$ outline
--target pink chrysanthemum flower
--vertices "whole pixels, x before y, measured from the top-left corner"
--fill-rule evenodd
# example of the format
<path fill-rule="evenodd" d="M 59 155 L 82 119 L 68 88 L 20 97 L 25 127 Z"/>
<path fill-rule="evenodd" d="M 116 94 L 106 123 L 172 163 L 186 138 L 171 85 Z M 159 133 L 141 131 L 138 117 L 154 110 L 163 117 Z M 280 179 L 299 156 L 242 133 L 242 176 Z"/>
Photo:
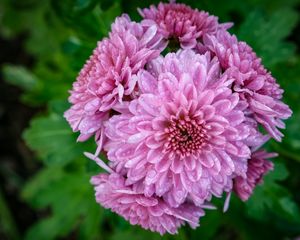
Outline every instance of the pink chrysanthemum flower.
<path fill-rule="evenodd" d="M 239 98 L 237 93 L 232 93 L 230 88 L 231 80 L 221 73 L 217 59 L 211 60 L 209 54 L 204 55 L 196 54 L 190 50 L 183 50 L 176 54 L 169 54 L 164 58 L 159 58 L 153 61 L 149 66 L 151 74 L 147 71 L 141 71 L 137 76 L 141 93 L 139 98 L 130 102 L 128 110 L 120 115 L 113 116 L 107 123 L 105 133 L 109 140 L 104 147 L 107 152 L 108 158 L 112 163 L 112 167 L 123 174 L 127 174 L 127 184 L 139 183 L 144 185 L 146 196 L 154 194 L 161 196 L 173 207 L 177 207 L 188 198 L 193 200 L 195 204 L 200 205 L 213 194 L 220 197 L 224 191 L 231 191 L 232 185 L 232 178 L 237 175 L 244 176 L 247 168 L 247 160 L 250 156 L 250 148 L 245 144 L 250 132 L 255 131 L 250 124 L 246 124 L 243 112 L 239 110 Z"/>
<path fill-rule="evenodd" d="M 157 197 L 146 197 L 143 193 L 139 193 L 131 187 L 127 186 L 123 177 L 114 173 L 109 174 L 102 174 L 92 177 L 91 182 L 95 187 L 96 195 L 96 201 L 103 206 L 122 216 L 133 225 L 137 224 L 146 229 L 150 229 L 152 231 L 158 232 L 162 235 L 166 232 L 173 234 L 177 233 L 177 229 L 187 222 L 193 228 L 199 227 L 199 218 L 204 215 L 204 210 L 189 203 L 182 204 L 179 208 L 173 208 L 169 206 L 161 199 Z"/>
<path fill-rule="evenodd" d="M 179 41 L 182 48 L 193 48 L 196 46 L 198 39 L 201 39 L 204 35 L 209 34 L 215 34 L 218 29 L 229 29 L 232 25 L 231 23 L 223 24 L 218 24 L 218 18 L 210 15 L 206 12 L 193 9 L 188 6 L 184 4 L 178 4 L 173 2 L 171 3 L 160 3 L 157 7 L 153 5 L 148 9 L 139 10 L 141 16 L 145 19 L 149 19 L 155 21 L 159 27 L 160 31 L 166 39 L 174 39 Z"/>
<path fill-rule="evenodd" d="M 277 129 L 286 127 L 282 120 L 290 117 L 292 113 L 288 106 L 281 101 L 283 91 L 269 72 L 265 69 L 261 63 L 261 61 L 252 50 L 245 42 L 238 42 L 237 38 L 224 31 L 219 31 L 216 36 L 206 36 L 204 39 L 204 45 L 199 44 L 199 51 L 202 52 L 208 49 L 214 53 L 218 58 L 223 70 L 233 78 L 234 78 L 233 89 L 240 94 L 241 101 L 247 102 L 248 108 L 257 122 L 263 126 L 274 139 L 280 141 L 283 134 Z"/>
<path fill-rule="evenodd" d="M 220 197 L 227 192 L 224 208 L 224 212 L 228 208 L 232 190 L 243 200 L 247 200 L 267 172 L 273 169 L 273 164 L 266 159 L 277 155 L 257 149 L 271 137 L 279 141 L 283 135 L 278 129 L 286 127 L 282 121 L 291 115 L 291 109 L 281 101 L 283 91 L 252 50 L 246 43 L 238 41 L 236 37 L 226 31 L 232 24 L 219 24 L 217 17 L 208 15 L 205 11 L 194 10 L 187 6 L 170 1 L 147 9 L 139 10 L 144 20 L 139 23 L 134 22 L 126 15 L 117 18 L 108 37 L 99 42 L 91 57 L 85 64 L 73 86 L 69 100 L 72 105 L 65 115 L 73 130 L 81 132 L 78 141 L 83 141 L 94 135 L 98 147 L 95 154 L 85 154 L 110 174 L 100 174 L 92 178 L 91 182 L 95 187 L 97 202 L 122 216 L 133 224 L 138 224 L 145 228 L 163 234 L 167 232 L 174 234 L 180 226 L 188 222 L 193 228 L 198 226 L 199 217 L 204 215 L 203 208 L 214 208 L 209 202 L 213 196 Z M 109 167 L 97 157 L 102 149 L 109 161 Z M 170 42 L 166 57 L 160 54 Z M 269 134 L 263 135 L 259 130 L 261 124 Z"/>
<path fill-rule="evenodd" d="M 241 177 L 239 176 L 234 179 L 234 192 L 244 201 L 248 200 L 248 199 L 252 194 L 255 187 L 263 182 L 262 178 L 266 174 L 271 170 L 273 170 L 273 163 L 265 159 L 276 157 L 278 155 L 275 153 L 268 153 L 263 150 L 259 150 L 252 153 L 251 157 L 248 161 L 248 168 L 247 172 L 246 177 Z"/>
<path fill-rule="evenodd" d="M 69 98 L 69 101 L 72 105 L 70 109 L 65 112 L 64 116 L 67 120 L 71 126 L 74 132 L 80 131 L 80 136 L 78 137 L 78 141 L 84 141 L 96 133 L 96 136 L 100 134 L 99 128 L 100 130 L 103 125 L 104 120 L 108 119 L 108 112 L 102 112 L 98 110 L 98 100 L 97 96 L 92 94 L 88 89 L 90 72 L 92 72 L 95 65 L 97 65 L 97 57 L 94 53 L 90 58 L 84 66 L 80 72 L 76 82 L 73 83 L 73 89 Z M 95 101 L 95 105 L 93 104 Z M 95 137 L 98 138 L 98 136 Z"/>
<path fill-rule="evenodd" d="M 157 26 L 149 21 L 145 21 L 141 23 L 132 22 L 126 14 L 118 18 L 112 26 L 112 31 L 109 37 L 98 43 L 97 47 L 81 71 L 76 81 L 73 86 L 69 100 L 72 106 L 65 114 L 66 119 L 68 120 L 74 131 L 80 131 L 80 135 L 79 140 L 84 141 L 95 133 L 99 133 L 104 121 L 107 119 L 108 113 L 116 103 L 126 97 L 130 97 L 135 87 L 136 83 L 132 77 L 135 74 L 149 61 L 157 57 L 165 45 L 162 41 L 161 35 L 157 33 Z"/>

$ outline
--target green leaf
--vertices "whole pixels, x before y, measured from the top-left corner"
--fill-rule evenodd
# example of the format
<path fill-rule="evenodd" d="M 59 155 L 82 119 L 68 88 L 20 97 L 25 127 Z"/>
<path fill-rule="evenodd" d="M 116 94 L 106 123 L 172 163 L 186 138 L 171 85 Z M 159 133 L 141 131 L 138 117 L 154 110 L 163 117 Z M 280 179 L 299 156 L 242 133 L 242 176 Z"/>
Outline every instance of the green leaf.
<path fill-rule="evenodd" d="M 157 234 L 144 231 L 140 231 L 131 229 L 130 230 L 124 231 L 118 231 L 111 235 L 110 240 L 128 239 L 133 240 L 145 240 L 143 239 L 152 240 L 158 240 L 162 238 Z M 136 229 L 135 227 L 134 229 Z"/>
<path fill-rule="evenodd" d="M 47 200 L 47 196 L 43 194 L 39 195 L 40 192 L 44 191 L 55 182 L 59 181 L 62 177 L 63 179 L 64 172 L 62 168 L 58 166 L 51 166 L 40 170 L 30 181 L 28 181 L 26 185 L 22 192 L 22 198 L 29 201 L 32 206 L 36 208 L 41 208 L 46 207 L 48 203 Z"/>
<path fill-rule="evenodd" d="M 277 63 L 286 61 L 294 54 L 296 47 L 291 43 L 284 41 L 285 38 L 290 35 L 293 28 L 295 27 L 298 20 L 298 14 L 293 9 L 288 8 L 278 10 L 267 17 L 261 11 L 257 11 L 251 12 L 245 21 L 240 27 L 238 35 L 239 39 L 245 41 L 256 51 L 257 55 L 263 59 L 263 63 L 268 67 L 272 67 Z"/>
<path fill-rule="evenodd" d="M 285 136 L 284 137 L 282 143 L 272 142 L 272 147 L 278 152 L 284 156 L 289 157 L 287 158 L 295 160 L 299 162 L 300 162 L 300 138 L 299 134 L 300 128 L 299 124 L 300 120 L 300 111 L 295 111 L 297 112 L 294 112 L 291 118 L 286 121 L 286 128 L 283 132 Z"/>
<path fill-rule="evenodd" d="M 34 89 L 37 85 L 37 81 L 38 81 L 35 75 L 30 72 L 25 68 L 21 66 L 5 65 L 2 70 L 3 71 L 4 79 L 9 83 L 19 87 L 24 90 L 26 91 L 30 91 Z"/>
<path fill-rule="evenodd" d="M 11 212 L 7 203 L 6 202 L 1 189 L 0 190 L 0 235 L 4 233 L 7 238 L 14 240 L 20 239 L 20 237 L 19 233 L 17 229 L 17 226 L 13 218 L 13 216 Z"/>
<path fill-rule="evenodd" d="M 89 176 L 81 171 L 74 172 L 70 173 L 62 171 L 57 168 L 49 168 L 44 170 L 26 185 L 23 192 L 23 198 L 34 206 L 39 208 L 50 207 L 52 213 L 32 226 L 27 233 L 25 239 L 31 240 L 40 239 L 50 240 L 59 237 L 65 236 L 74 229 L 78 228 L 81 239 L 96 239 L 99 234 L 100 224 L 102 220 L 101 208 L 99 206 L 95 201 L 92 187 L 89 183 Z"/>
<path fill-rule="evenodd" d="M 52 1 L 52 3 L 55 8 L 56 12 L 58 12 L 60 15 L 65 16 L 74 17 L 74 16 L 86 13 L 90 11 L 94 8 L 98 1 L 99 0 L 66 0 L 64 1 Z"/>
<path fill-rule="evenodd" d="M 287 222 L 293 223 L 300 224 L 300 212 L 292 197 L 285 188 L 277 182 L 285 180 L 288 176 L 288 172 L 286 168 L 283 163 L 277 163 L 276 161 L 273 171 L 267 174 L 264 178 L 264 183 L 256 188 L 253 194 L 246 204 L 249 216 L 254 217 L 252 218 L 268 221 L 271 216 L 268 212 L 272 212 L 272 214 L 278 218 Z"/>
<path fill-rule="evenodd" d="M 196 240 L 200 238 L 201 239 L 212 239 L 213 237 L 217 232 L 221 224 L 222 216 L 223 215 L 221 211 L 222 210 L 217 210 L 213 211 L 207 210 L 205 215 L 206 216 L 201 219 L 200 218 L 201 227 L 200 227 L 196 229 L 191 232 L 191 239 Z"/>
<path fill-rule="evenodd" d="M 23 135 L 26 142 L 30 148 L 37 152 L 38 156 L 48 165 L 64 165 L 79 158 L 83 159 L 83 152 L 87 151 L 93 147 L 88 144 L 90 143 L 77 143 L 75 134 L 72 131 L 69 125 L 66 121 L 61 114 L 53 112 L 46 116 L 38 117 L 32 120 L 30 124 L 30 128 L 25 131 Z"/>
<path fill-rule="evenodd" d="M 300 215 L 299 208 L 295 202 L 288 196 L 286 197 L 280 198 L 279 202 L 278 200 L 280 206 L 288 219 L 293 220 L 300 223 Z"/>
<path fill-rule="evenodd" d="M 99 9 L 94 7 L 98 1 L 92 0 L 72 0 L 60 1 L 52 0 L 51 5 L 55 12 L 60 18 L 65 25 L 70 27 L 75 30 L 77 34 L 83 37 L 88 37 L 97 40 L 103 37 L 103 33 L 99 27 L 101 20 L 98 13 Z"/>
<path fill-rule="evenodd" d="M 116 229 L 116 231 L 112 234 L 110 236 L 109 240 L 127 239 L 130 240 L 145 240 L 143 239 L 152 240 L 187 240 L 189 239 L 186 234 L 186 232 L 184 228 L 180 228 L 177 235 L 176 233 L 175 235 L 166 234 L 162 236 L 158 233 L 156 232 L 152 232 L 148 230 L 143 229 L 139 226 L 135 226 L 129 225 L 129 228 L 124 230 L 125 229 L 120 228 Z"/>
<path fill-rule="evenodd" d="M 284 96 L 284 102 L 289 105 L 293 112 L 292 116 L 286 122 L 286 129 L 282 131 L 285 136 L 282 143 L 272 142 L 272 146 L 276 151 L 289 158 L 300 162 L 300 134 L 299 136 L 300 128 L 300 112 L 299 105 L 300 97 L 299 93 L 300 89 L 300 58 L 295 58 L 297 59 L 292 59 L 288 62 L 283 64 L 278 64 L 274 70 L 273 73 L 282 87 L 285 91 Z"/>
<path fill-rule="evenodd" d="M 122 13 L 120 5 L 118 2 L 115 2 L 114 4 L 110 6 L 107 10 L 99 12 L 101 21 L 100 22 L 100 27 L 104 35 L 107 35 L 108 31 L 109 33 L 111 29 L 111 24 L 114 22 L 116 17 L 118 17 Z"/>

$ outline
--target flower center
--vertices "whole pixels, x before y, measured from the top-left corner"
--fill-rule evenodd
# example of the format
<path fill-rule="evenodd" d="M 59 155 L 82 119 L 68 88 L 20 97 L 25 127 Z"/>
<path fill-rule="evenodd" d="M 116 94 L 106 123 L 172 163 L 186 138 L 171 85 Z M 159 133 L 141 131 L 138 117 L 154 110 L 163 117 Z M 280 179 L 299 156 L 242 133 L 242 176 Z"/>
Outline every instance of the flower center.
<path fill-rule="evenodd" d="M 177 154 L 184 156 L 188 156 L 196 152 L 202 147 L 205 142 L 206 136 L 206 131 L 203 127 L 201 122 L 198 120 L 193 120 L 188 117 L 184 119 L 171 119 L 169 122 L 167 127 L 165 128 L 166 138 L 167 141 L 164 146 L 166 151 L 173 151 Z"/>

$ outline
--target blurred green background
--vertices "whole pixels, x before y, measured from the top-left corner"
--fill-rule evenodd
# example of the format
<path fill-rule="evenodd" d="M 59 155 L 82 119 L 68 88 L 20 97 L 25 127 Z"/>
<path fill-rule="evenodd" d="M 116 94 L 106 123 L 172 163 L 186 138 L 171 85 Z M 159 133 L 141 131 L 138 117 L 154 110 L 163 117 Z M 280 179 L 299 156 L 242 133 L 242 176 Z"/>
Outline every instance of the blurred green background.
<path fill-rule="evenodd" d="M 96 149 L 93 141 L 85 143 L 76 143 L 76 136 L 61 115 L 69 106 L 67 102 L 68 92 L 78 72 L 96 45 L 97 41 L 106 36 L 115 17 L 124 12 L 128 13 L 134 20 L 141 20 L 135 8 L 148 6 L 159 1 L 117 0 L 0 0 L 0 100 L 0 240 L 26 239 L 30 240 L 65 239 L 94 239 L 123 240 L 161 239 L 160 235 L 130 225 L 121 218 L 96 204 L 92 187 L 89 183 L 90 176 L 98 172 L 100 168 L 83 156 L 82 152 Z M 219 210 L 207 212 L 206 216 L 201 219 L 201 227 L 194 231 L 184 226 L 176 236 L 165 235 L 162 239 L 180 239 L 184 240 L 213 239 L 231 240 L 238 239 L 296 239 L 300 234 L 300 56 L 299 0 L 236 0 L 220 1 L 214 0 L 188 0 L 183 2 L 218 16 L 221 22 L 232 21 L 236 24 L 231 31 L 252 46 L 285 90 L 284 100 L 293 108 L 294 115 L 286 122 L 285 138 L 282 143 L 270 142 L 267 147 L 271 151 L 279 151 L 279 157 L 275 159 L 275 171 L 266 176 L 264 185 L 258 187 L 250 200 L 244 204 L 233 196 L 228 213 L 222 214 L 222 200 L 216 200 Z"/>

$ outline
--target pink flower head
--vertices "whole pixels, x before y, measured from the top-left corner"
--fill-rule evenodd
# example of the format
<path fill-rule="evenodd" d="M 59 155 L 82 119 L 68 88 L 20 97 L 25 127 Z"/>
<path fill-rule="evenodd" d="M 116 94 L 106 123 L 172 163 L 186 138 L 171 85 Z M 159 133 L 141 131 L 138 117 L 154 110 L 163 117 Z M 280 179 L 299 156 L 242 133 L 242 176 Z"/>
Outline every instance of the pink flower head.
<path fill-rule="evenodd" d="M 248 199 L 252 194 L 255 187 L 263 182 L 262 177 L 271 170 L 273 170 L 273 163 L 265 159 L 271 158 L 277 156 L 277 154 L 275 153 L 268 153 L 263 150 L 260 150 L 253 153 L 252 153 L 251 157 L 248 161 L 248 168 L 247 172 L 246 177 L 243 177 L 239 176 L 234 179 L 234 183 L 233 188 L 235 193 L 244 201 L 248 200 Z"/>
<path fill-rule="evenodd" d="M 195 204 L 200 205 L 213 194 L 220 197 L 224 191 L 230 191 L 232 184 L 232 178 L 236 175 L 245 175 L 247 167 L 247 160 L 250 156 L 250 148 L 244 143 L 252 129 L 250 125 L 244 123 L 245 119 L 243 112 L 238 109 L 239 98 L 237 93 L 233 93 L 229 87 L 231 81 L 226 75 L 222 75 L 216 58 L 211 60 L 209 54 L 199 55 L 190 50 L 184 50 L 174 54 L 169 54 L 164 58 L 160 58 L 153 60 L 149 67 L 151 74 L 143 69 L 137 76 L 141 94 L 137 99 L 130 102 L 128 111 L 112 117 L 106 125 L 106 135 L 109 140 L 104 147 L 107 152 L 108 158 L 117 172 L 127 173 L 127 184 L 138 183 L 143 184 L 147 196 L 153 195 L 162 196 L 171 206 L 176 207 L 183 203 L 187 198 L 193 200 Z"/>
<path fill-rule="evenodd" d="M 288 106 L 281 101 L 283 91 L 275 80 L 267 70 L 262 66 L 261 61 L 252 50 L 245 42 L 238 42 L 237 38 L 224 31 L 219 31 L 216 36 L 206 36 L 204 39 L 204 45 L 199 44 L 199 48 L 200 52 L 210 50 L 216 55 L 220 62 L 222 69 L 233 78 L 234 78 L 233 89 L 240 94 L 241 101 L 245 101 L 248 105 L 248 109 L 258 123 L 262 125 L 275 140 L 280 141 L 283 135 L 277 128 L 285 128 L 285 125 L 282 120 L 290 117 L 292 113 Z"/>
<path fill-rule="evenodd" d="M 74 131 L 80 131 L 80 135 L 79 140 L 84 141 L 95 133 L 99 132 L 110 111 L 118 101 L 121 102 L 125 97 L 129 98 L 137 84 L 132 76 L 137 73 L 139 69 L 143 68 L 146 63 L 159 55 L 164 46 L 162 38 L 157 32 L 157 28 L 155 24 L 150 25 L 146 22 L 138 23 L 130 21 L 130 19 L 126 14 L 121 17 L 117 18 L 115 22 L 112 26 L 112 31 L 109 37 L 100 42 L 90 58 L 81 71 L 76 81 L 73 86 L 69 100 L 72 106 L 65 114 L 66 119 L 68 120 Z"/>
<path fill-rule="evenodd" d="M 92 177 L 91 182 L 95 187 L 96 195 L 96 201 L 103 206 L 122 216 L 133 225 L 137 224 L 146 229 L 150 229 L 152 231 L 158 232 L 162 235 L 166 232 L 173 234 L 177 233 L 177 229 L 186 222 L 194 229 L 198 226 L 199 218 L 204 215 L 204 210 L 189 203 L 182 204 L 179 208 L 173 208 L 169 206 L 161 199 L 157 197 L 146 197 L 143 193 L 139 193 L 132 187 L 126 186 L 124 178 L 117 174 L 113 173 L 111 174 L 102 174 Z"/>
<path fill-rule="evenodd" d="M 103 206 L 122 216 L 132 224 L 163 234 L 167 232 L 174 234 L 180 226 L 187 222 L 193 228 L 198 226 L 199 217 L 204 215 L 203 208 L 214 208 L 209 202 L 213 196 L 220 197 L 227 192 L 224 208 L 224 212 L 228 208 L 232 190 L 244 201 L 249 198 L 257 184 L 261 183 L 264 175 L 273 168 L 273 164 L 266 159 L 276 155 L 257 148 L 272 137 L 280 142 L 283 134 L 278 130 L 285 127 L 283 120 L 291 116 L 291 109 L 281 101 L 283 91 L 252 50 L 246 43 L 238 41 L 236 37 L 226 31 L 232 24 L 219 24 L 217 18 L 203 11 L 194 10 L 187 6 L 172 1 L 138 11 L 144 19 L 139 23 L 134 22 L 126 15 L 117 18 L 108 37 L 99 42 L 91 57 L 85 64 L 73 86 L 69 100 L 72 105 L 65 115 L 73 130 L 81 132 L 78 141 L 83 141 L 94 135 L 98 147 L 95 154 L 84 153 L 109 173 L 92 177 L 91 182 L 95 188 L 97 202 Z M 107 165 L 98 157 L 102 147 L 110 165 Z M 164 58 L 161 54 L 169 41 L 170 45 Z M 174 44 L 180 43 L 180 49 L 172 53 Z M 260 125 L 266 129 L 268 134 L 264 135 L 259 131 Z"/>
<path fill-rule="evenodd" d="M 149 9 L 138 10 L 144 19 L 149 19 L 155 21 L 159 27 L 160 31 L 166 39 L 170 39 L 174 38 L 180 42 L 182 48 L 193 48 L 197 45 L 197 40 L 201 38 L 207 34 L 215 34 L 218 29 L 228 29 L 233 25 L 229 23 L 225 24 L 218 24 L 218 18 L 214 16 L 211 16 L 206 12 L 195 9 L 195 10 L 184 4 L 178 4 L 173 2 L 171 3 L 161 3 L 156 7 L 152 5 Z"/>

